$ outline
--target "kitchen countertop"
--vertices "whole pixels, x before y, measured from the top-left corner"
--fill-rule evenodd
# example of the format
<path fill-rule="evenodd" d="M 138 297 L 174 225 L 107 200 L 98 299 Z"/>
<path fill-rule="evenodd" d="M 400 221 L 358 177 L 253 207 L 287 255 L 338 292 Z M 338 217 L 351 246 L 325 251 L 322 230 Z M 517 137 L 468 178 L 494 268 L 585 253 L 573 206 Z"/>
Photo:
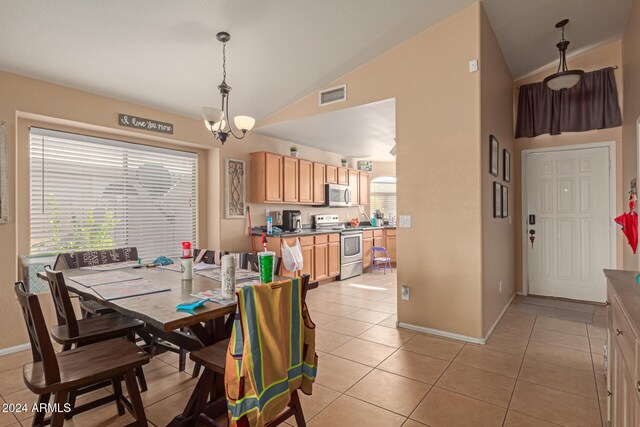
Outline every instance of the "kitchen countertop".
<path fill-rule="evenodd" d="M 314 235 L 331 234 L 338 233 L 342 230 L 317 230 L 310 228 L 303 228 L 302 232 L 284 232 L 279 236 L 272 235 L 268 237 L 290 237 L 310 235 Z M 364 231 L 375 230 L 396 229 L 396 226 L 379 226 L 378 227 L 368 226 L 359 227 Z M 262 232 L 254 229 L 252 232 L 252 236 L 260 236 Z"/>

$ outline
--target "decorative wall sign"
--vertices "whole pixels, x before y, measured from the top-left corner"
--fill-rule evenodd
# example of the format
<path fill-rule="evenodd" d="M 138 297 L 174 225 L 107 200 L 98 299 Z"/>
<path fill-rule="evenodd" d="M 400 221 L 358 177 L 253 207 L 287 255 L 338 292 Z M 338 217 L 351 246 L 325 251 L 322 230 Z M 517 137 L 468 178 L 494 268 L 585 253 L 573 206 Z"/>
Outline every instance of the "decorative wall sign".
<path fill-rule="evenodd" d="M 490 153 L 489 151 L 490 159 L 490 174 L 497 177 L 499 172 L 499 144 L 497 138 L 491 134 L 490 139 Z"/>
<path fill-rule="evenodd" d="M 131 115 L 123 114 L 119 114 L 119 124 L 122 126 L 129 127 L 163 133 L 168 134 L 173 134 L 173 124 L 139 117 Z"/>
<path fill-rule="evenodd" d="M 4 122 L 0 122 L 0 223 L 8 223 L 8 196 L 7 191 L 8 187 L 7 164 L 6 141 L 6 128 Z"/>
<path fill-rule="evenodd" d="M 246 161 L 240 160 L 225 158 L 225 218 L 230 219 L 245 219 L 246 194 Z"/>

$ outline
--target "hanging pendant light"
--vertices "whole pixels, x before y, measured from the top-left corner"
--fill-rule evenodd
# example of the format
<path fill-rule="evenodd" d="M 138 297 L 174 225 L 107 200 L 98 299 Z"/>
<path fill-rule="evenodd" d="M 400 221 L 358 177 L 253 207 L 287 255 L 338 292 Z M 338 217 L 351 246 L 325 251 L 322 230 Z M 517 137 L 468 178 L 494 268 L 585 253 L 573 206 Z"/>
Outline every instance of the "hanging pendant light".
<path fill-rule="evenodd" d="M 222 100 L 220 109 L 213 107 L 202 107 L 202 113 L 205 124 L 217 140 L 224 144 L 230 135 L 237 139 L 242 139 L 253 127 L 255 123 L 255 119 L 248 116 L 238 116 L 234 117 L 234 126 L 243 133 L 239 136 L 234 133 L 229 120 L 229 95 L 231 88 L 226 82 L 226 44 L 230 39 L 230 34 L 226 32 L 219 32 L 216 36 L 217 40 L 223 44 L 223 81 L 218 87 Z"/>
<path fill-rule="evenodd" d="M 566 62 L 566 54 L 567 48 L 570 42 L 564 38 L 564 34 L 565 26 L 569 23 L 569 19 L 564 19 L 555 25 L 556 28 L 561 28 L 562 32 L 562 38 L 556 45 L 560 54 L 560 60 L 557 72 L 545 78 L 544 81 L 551 90 L 558 91 L 562 91 L 574 87 L 580 80 L 585 71 L 579 70 L 568 70 Z"/>

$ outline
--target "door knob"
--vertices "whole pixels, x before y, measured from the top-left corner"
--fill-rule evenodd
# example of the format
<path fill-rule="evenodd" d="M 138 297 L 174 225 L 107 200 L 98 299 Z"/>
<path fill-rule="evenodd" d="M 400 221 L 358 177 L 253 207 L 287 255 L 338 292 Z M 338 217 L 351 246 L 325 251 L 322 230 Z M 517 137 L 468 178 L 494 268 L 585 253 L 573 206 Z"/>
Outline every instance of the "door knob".
<path fill-rule="evenodd" d="M 530 235 L 529 240 L 530 240 L 532 249 L 533 249 L 535 237 L 535 230 L 532 229 L 528 231 Z"/>

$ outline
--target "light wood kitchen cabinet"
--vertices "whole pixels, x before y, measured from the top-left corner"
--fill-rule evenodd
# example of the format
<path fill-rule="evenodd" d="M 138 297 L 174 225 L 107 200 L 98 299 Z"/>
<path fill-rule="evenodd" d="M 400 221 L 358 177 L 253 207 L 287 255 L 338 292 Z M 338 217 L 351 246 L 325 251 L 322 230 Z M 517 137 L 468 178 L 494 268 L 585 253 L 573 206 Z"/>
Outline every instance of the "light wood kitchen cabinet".
<path fill-rule="evenodd" d="M 340 236 L 336 234 L 329 237 L 336 236 L 337 239 L 329 242 L 328 247 L 328 277 L 336 277 L 340 275 Z"/>
<path fill-rule="evenodd" d="M 327 242 L 322 244 L 316 245 L 314 247 L 314 272 L 313 276 L 315 280 L 321 280 L 325 279 L 329 277 L 328 270 L 329 259 L 328 252 L 328 246 Z"/>
<path fill-rule="evenodd" d="M 372 263 L 372 255 L 373 239 L 372 232 L 367 232 L 365 230 L 363 237 L 363 272 L 367 268 L 371 267 Z M 367 238 L 367 233 L 369 233 L 368 236 Z"/>
<path fill-rule="evenodd" d="M 264 152 L 252 153 L 250 159 L 250 201 L 254 203 L 279 202 L 283 202 L 283 156 Z"/>
<path fill-rule="evenodd" d="M 611 270 L 604 270 L 608 280 L 607 289 L 607 298 L 608 302 L 607 313 L 607 381 L 608 395 L 607 399 L 608 407 L 607 415 L 610 427 L 635 427 L 640 426 L 640 312 L 640 288 L 628 284 L 634 283 L 636 272 Z"/>
<path fill-rule="evenodd" d="M 299 178 L 298 174 L 299 162 L 297 158 L 288 157 L 284 157 L 283 164 L 283 202 L 298 202 L 298 188 Z"/>
<path fill-rule="evenodd" d="M 396 263 L 397 252 L 397 248 L 396 244 L 397 240 L 396 235 L 396 229 L 385 229 L 385 247 L 392 264 Z"/>
<path fill-rule="evenodd" d="M 359 171 L 349 169 L 348 174 L 349 183 L 348 184 L 351 191 L 351 202 L 354 206 L 359 204 Z"/>
<path fill-rule="evenodd" d="M 326 165 L 326 172 L 325 181 L 326 183 L 337 184 L 338 182 L 338 166 Z"/>
<path fill-rule="evenodd" d="M 337 183 L 343 185 L 349 185 L 349 169 L 344 167 L 338 167 L 337 170 Z"/>
<path fill-rule="evenodd" d="M 300 159 L 298 164 L 299 170 L 299 177 L 298 188 L 299 186 L 298 201 L 301 203 L 312 203 L 314 195 L 314 163 L 309 161 Z"/>
<path fill-rule="evenodd" d="M 325 165 L 321 163 L 313 163 L 313 195 L 312 199 L 314 204 L 325 204 L 325 171 L 329 166 Z"/>
<path fill-rule="evenodd" d="M 369 174 L 363 171 L 359 171 L 359 205 L 369 205 Z"/>
<path fill-rule="evenodd" d="M 275 252 L 277 257 L 282 257 L 282 242 L 284 241 L 289 246 L 294 246 L 296 241 L 299 240 L 303 259 L 303 268 L 299 274 L 309 274 L 312 280 L 323 280 L 339 276 L 340 272 L 340 234 L 336 233 L 331 234 L 292 236 L 282 237 L 267 237 L 267 250 Z M 279 274 L 286 277 L 296 277 L 297 273 L 285 269 L 283 264 Z M 258 251 L 262 250 L 261 236 L 252 236 L 255 246 Z"/>

